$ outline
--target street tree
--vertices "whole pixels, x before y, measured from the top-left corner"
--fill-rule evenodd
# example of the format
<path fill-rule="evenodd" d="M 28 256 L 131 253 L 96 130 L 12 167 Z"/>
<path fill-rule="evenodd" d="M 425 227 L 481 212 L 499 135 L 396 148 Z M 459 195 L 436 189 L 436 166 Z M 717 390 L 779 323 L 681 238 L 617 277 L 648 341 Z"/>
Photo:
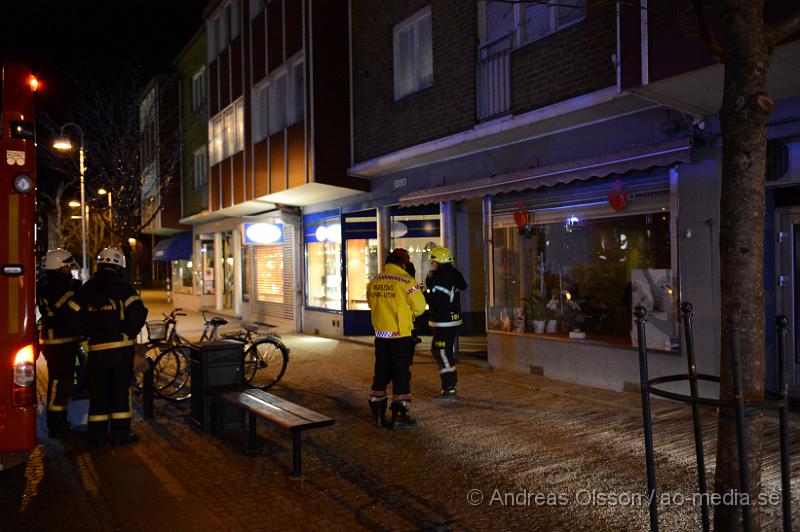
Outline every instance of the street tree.
<path fill-rule="evenodd" d="M 721 397 L 730 401 L 733 397 L 731 348 L 734 333 L 738 339 L 742 364 L 743 384 L 746 400 L 764 399 L 765 365 L 764 234 L 767 127 L 775 104 L 767 93 L 767 73 L 774 48 L 800 29 L 800 9 L 776 25 L 768 24 L 764 18 L 765 0 L 692 0 L 700 31 L 710 51 L 724 66 L 724 93 L 719 114 L 722 139 L 722 182 L 720 203 L 721 325 Z M 722 411 L 719 416 L 715 481 L 715 491 L 721 494 L 740 489 L 735 422 L 731 411 Z M 761 492 L 763 416 L 747 417 L 747 445 L 749 452 L 750 489 L 753 496 Z M 715 530 L 740 530 L 742 526 L 740 508 L 733 506 L 720 506 L 715 509 Z M 761 529 L 762 517 L 758 505 L 752 507 L 754 529 Z M 709 14 L 719 22 L 715 32 L 712 28 Z"/>

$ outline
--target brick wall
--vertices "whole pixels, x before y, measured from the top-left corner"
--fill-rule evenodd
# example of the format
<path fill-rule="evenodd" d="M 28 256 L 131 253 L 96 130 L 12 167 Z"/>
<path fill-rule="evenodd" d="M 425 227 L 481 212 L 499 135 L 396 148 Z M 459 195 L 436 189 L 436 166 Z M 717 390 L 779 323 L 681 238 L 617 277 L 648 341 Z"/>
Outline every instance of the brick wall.
<path fill-rule="evenodd" d="M 585 20 L 531 43 L 512 52 L 511 64 L 512 80 L 512 113 L 518 114 L 616 84 L 616 73 L 610 57 L 616 50 L 616 30 L 615 5 L 601 0 L 589 0 Z"/>
<path fill-rule="evenodd" d="M 475 3 L 461 0 L 352 0 L 352 13 L 354 128 L 354 154 L 356 162 L 449 135 L 471 128 L 475 120 L 475 63 L 477 40 L 477 9 Z M 433 51 L 433 86 L 395 102 L 393 79 L 393 26 L 431 4 Z"/>

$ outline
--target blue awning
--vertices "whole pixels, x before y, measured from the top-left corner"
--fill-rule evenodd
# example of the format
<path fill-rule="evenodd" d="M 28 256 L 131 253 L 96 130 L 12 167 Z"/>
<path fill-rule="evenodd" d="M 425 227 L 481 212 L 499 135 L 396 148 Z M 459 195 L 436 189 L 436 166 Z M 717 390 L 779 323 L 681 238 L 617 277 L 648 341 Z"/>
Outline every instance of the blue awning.
<path fill-rule="evenodd" d="M 185 232 L 161 241 L 157 243 L 153 251 L 153 260 L 167 262 L 174 260 L 190 260 L 192 257 L 192 244 L 193 240 L 191 232 Z"/>

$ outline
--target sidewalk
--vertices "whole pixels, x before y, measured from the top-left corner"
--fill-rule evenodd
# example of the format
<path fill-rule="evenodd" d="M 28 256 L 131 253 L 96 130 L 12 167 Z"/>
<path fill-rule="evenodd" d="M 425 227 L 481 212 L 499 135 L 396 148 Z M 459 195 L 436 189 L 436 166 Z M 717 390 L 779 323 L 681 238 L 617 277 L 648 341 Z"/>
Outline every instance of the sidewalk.
<path fill-rule="evenodd" d="M 291 353 L 286 377 L 270 392 L 336 418 L 336 426 L 310 431 L 303 439 L 303 480 L 290 481 L 291 437 L 264 425 L 257 430 L 264 454 L 250 459 L 236 450 L 246 445 L 245 434 L 221 438 L 198 433 L 188 426 L 189 406 L 156 402 L 156 420 L 142 420 L 137 400 L 134 429 L 143 439 L 133 447 L 93 449 L 76 437 L 63 444 L 50 439 L 40 430 L 40 442 L 26 466 L 0 475 L 0 521 L 3 529 L 66 530 L 544 530 L 648 530 L 648 515 L 640 400 L 637 394 L 612 392 L 549 380 L 539 376 L 507 373 L 486 368 L 478 362 L 459 365 L 460 402 L 442 407 L 429 400 L 439 389 L 437 368 L 430 357 L 418 356 L 412 368 L 416 430 L 380 430 L 371 426 L 366 398 L 372 376 L 373 350 L 355 343 L 295 334 L 285 334 Z M 699 507 L 690 504 L 696 485 L 690 411 L 681 404 L 653 401 L 658 489 L 677 502 L 661 507 L 661 530 L 701 530 Z M 764 492 L 779 493 L 775 420 L 767 419 Z M 800 525 L 800 429 L 795 419 L 791 430 L 794 524 Z M 708 477 L 713 479 L 716 416 L 709 410 L 703 418 Z M 766 506 L 767 531 L 780 528 L 780 506 Z M 179 330 L 191 338 L 196 332 L 197 315 L 179 320 Z M 148 299 L 153 320 L 160 307 Z M 602 501 L 615 494 L 618 505 Z"/>

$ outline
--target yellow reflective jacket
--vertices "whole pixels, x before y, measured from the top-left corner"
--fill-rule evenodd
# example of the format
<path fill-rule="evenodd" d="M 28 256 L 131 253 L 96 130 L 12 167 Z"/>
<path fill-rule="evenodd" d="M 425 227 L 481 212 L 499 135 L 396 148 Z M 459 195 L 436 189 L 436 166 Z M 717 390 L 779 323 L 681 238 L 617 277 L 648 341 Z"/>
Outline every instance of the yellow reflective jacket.
<path fill-rule="evenodd" d="M 398 338 L 409 337 L 413 328 L 413 320 L 424 312 L 426 304 L 424 297 L 415 280 L 400 266 L 391 263 L 386 265 L 385 270 L 367 284 L 367 297 L 369 306 L 371 310 L 371 319 L 376 337 L 393 339 Z"/>

